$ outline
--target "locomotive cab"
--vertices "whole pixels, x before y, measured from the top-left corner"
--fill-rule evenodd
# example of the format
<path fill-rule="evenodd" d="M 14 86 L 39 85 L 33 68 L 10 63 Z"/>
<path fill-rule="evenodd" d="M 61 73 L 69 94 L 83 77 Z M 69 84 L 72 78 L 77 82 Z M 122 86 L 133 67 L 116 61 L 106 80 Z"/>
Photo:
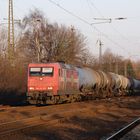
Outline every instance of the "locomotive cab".
<path fill-rule="evenodd" d="M 66 97 L 67 98 L 72 96 L 79 92 L 79 86 L 78 73 L 76 70 L 73 66 L 60 63 L 48 63 L 44 64 L 29 64 L 28 69 L 28 90 L 27 97 L 29 102 L 35 104 L 45 104 L 51 101 L 53 104 L 57 102 L 63 97 L 63 98 Z"/>
<path fill-rule="evenodd" d="M 28 71 L 28 93 L 27 98 L 28 96 L 28 101 L 46 101 L 48 96 L 52 97 L 53 95 L 57 95 L 58 87 L 58 79 L 59 71 L 59 67 L 60 66 L 49 63 L 51 64 L 29 64 Z"/>

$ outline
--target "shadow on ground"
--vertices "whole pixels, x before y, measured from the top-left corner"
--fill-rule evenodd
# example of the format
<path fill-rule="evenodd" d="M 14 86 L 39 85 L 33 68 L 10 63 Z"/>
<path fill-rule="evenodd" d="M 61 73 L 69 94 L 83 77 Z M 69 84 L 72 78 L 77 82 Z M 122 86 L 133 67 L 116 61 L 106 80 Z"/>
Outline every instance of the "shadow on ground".
<path fill-rule="evenodd" d="M 119 127 L 123 124 L 127 122 L 123 121 L 109 121 L 96 118 L 83 118 L 75 116 L 71 118 L 62 123 L 51 128 L 47 128 L 47 126 L 41 127 L 36 131 L 37 130 L 33 130 L 33 131 L 29 133 L 25 133 L 23 134 L 27 136 L 25 137 L 35 138 L 38 140 L 99 140 L 103 137 L 112 132 L 112 129 L 120 128 Z"/>
<path fill-rule="evenodd" d="M 21 93 L 19 94 L 15 92 L 16 93 L 12 92 L 10 93 L 0 93 L 0 105 L 4 105 L 19 106 L 26 105 L 26 94 L 25 93 Z"/>

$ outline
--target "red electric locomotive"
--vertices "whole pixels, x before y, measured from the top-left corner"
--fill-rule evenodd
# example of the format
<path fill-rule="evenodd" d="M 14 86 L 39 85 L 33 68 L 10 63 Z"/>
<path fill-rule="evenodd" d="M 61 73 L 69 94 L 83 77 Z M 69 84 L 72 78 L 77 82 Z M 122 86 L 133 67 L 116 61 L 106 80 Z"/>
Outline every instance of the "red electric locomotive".
<path fill-rule="evenodd" d="M 27 94 L 28 100 L 30 103 L 37 104 L 46 104 L 50 103 L 50 102 L 54 104 L 63 101 L 71 101 L 77 98 L 78 98 L 79 88 L 79 84 L 78 73 L 76 70 L 76 68 L 70 65 L 66 65 L 68 64 L 57 62 L 59 63 L 55 63 L 33 64 L 29 64 L 28 69 L 28 90 Z"/>

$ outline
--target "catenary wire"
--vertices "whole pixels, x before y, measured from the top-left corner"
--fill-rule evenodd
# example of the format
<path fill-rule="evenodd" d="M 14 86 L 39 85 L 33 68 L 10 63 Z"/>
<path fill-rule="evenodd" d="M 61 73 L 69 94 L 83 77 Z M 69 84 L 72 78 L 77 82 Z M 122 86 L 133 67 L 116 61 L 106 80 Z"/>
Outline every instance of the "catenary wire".
<path fill-rule="evenodd" d="M 112 25 L 110 27 L 116 32 L 120 35 L 118 36 L 122 36 L 120 37 L 127 41 L 133 45 L 134 45 L 138 43 L 134 43 L 130 41 L 131 40 L 126 37 Z M 95 5 L 93 1 L 94 0 L 90 1 L 92 0 L 85 0 L 89 3 L 88 4 L 90 3 L 93 8 L 95 9 L 102 18 L 105 18 L 101 12 Z M 128 20 L 128 17 L 127 18 Z"/>
<path fill-rule="evenodd" d="M 117 46 L 129 54 L 131 53 L 129 52 L 123 47 L 118 43 L 112 40 L 109 36 L 102 32 L 96 27 L 84 19 L 76 15 L 72 12 L 66 9 L 59 4 L 52 0 L 48 0 L 49 2 L 55 5 L 67 13 L 81 21 L 85 23 L 96 30 L 96 31 L 100 33 L 107 39 L 115 45 Z"/>

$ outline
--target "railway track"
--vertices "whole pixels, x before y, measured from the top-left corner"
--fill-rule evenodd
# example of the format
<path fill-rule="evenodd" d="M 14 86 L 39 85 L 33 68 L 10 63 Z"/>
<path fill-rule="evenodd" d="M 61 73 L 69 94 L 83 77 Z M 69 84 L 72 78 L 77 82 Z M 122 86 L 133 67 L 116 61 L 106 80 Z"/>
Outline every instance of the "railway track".
<path fill-rule="evenodd" d="M 126 134 L 132 130 L 133 129 L 140 124 L 140 118 L 138 118 L 126 126 L 121 129 L 117 132 L 112 135 L 108 138 L 105 140 L 117 140 L 121 138 Z"/>
<path fill-rule="evenodd" d="M 71 114 L 75 112 L 87 110 L 85 109 L 75 109 L 77 110 L 68 111 L 64 111 L 58 114 L 59 113 L 54 113 L 49 115 L 39 116 L 26 119 L 25 119 L 14 121 L 9 122 L 0 124 L 0 140 L 2 137 L 11 136 L 13 134 L 15 135 L 19 133 L 17 132 L 22 132 L 28 129 L 33 129 L 31 128 L 37 127 L 42 125 L 47 124 L 47 126 L 53 125 L 59 122 L 62 122 L 64 119 L 69 117 L 70 115 Z"/>
<path fill-rule="evenodd" d="M 15 106 L 5 105 L 7 106 L 0 105 L 0 109 L 1 113 L 3 111 L 8 111 L 14 109 L 18 110 L 18 111 L 22 110 L 20 111 L 36 110 L 38 108 L 40 109 L 40 107 L 37 107 L 34 105 L 20 106 Z M 108 100 L 112 101 L 125 99 L 126 98 L 130 98 L 128 97 L 129 96 L 125 97 L 121 96 L 123 97 L 114 97 L 101 99 L 92 100 L 95 101 L 99 100 L 103 101 Z M 48 106 L 41 106 L 41 109 L 43 109 L 47 107 L 47 108 L 51 106 L 53 105 L 50 105 Z M 52 106 L 58 106 L 61 104 L 56 104 L 58 105 L 54 105 Z M 83 101 L 84 102 L 87 100 Z M 64 103 L 67 104 L 69 103 Z M 61 105 L 63 105 L 62 103 Z"/>
<path fill-rule="evenodd" d="M 59 126 L 67 125 L 67 121 L 71 120 L 72 116 L 73 116 L 77 115 L 82 116 L 82 114 L 87 114 L 88 111 L 86 110 L 94 110 L 94 111 L 90 113 L 94 115 L 93 119 L 97 117 L 98 115 L 102 117 L 99 119 L 103 120 L 101 119 L 107 116 L 104 116 L 104 105 L 106 108 L 107 106 L 107 111 L 105 108 L 105 111 L 110 112 L 112 111 L 112 108 L 108 108 L 108 106 L 109 105 L 110 107 L 114 101 L 116 106 L 116 102 L 119 103 L 116 100 L 118 98 L 114 98 L 112 99 L 111 100 L 111 105 L 109 104 L 106 105 L 110 100 L 106 102 L 106 100 L 97 100 L 92 105 L 86 103 L 91 102 L 93 101 L 89 101 L 81 102 L 79 107 L 78 103 L 67 104 L 61 105 L 57 105 L 41 107 L 34 107 L 38 110 L 33 110 L 32 113 L 33 113 L 31 117 L 30 115 L 31 118 L 24 119 L 15 121 L 11 121 L 6 123 L 1 123 L 0 126 L 0 139 L 5 140 L 3 139 L 8 139 L 12 138 L 10 136 L 15 137 L 20 137 L 24 136 L 24 134 L 34 131 L 34 128 L 36 132 L 37 131 L 41 129 L 44 129 L 43 125 L 47 127 L 55 127 L 61 125 Z M 101 129 L 103 128 L 102 123 L 103 122 L 99 122 L 99 125 Z M 102 105 L 96 106 L 97 104 L 95 103 L 100 103 L 100 101 L 104 104 Z M 29 111 L 33 109 L 32 106 L 30 106 L 31 108 L 26 109 L 24 108 L 22 109 L 28 110 L 29 109 Z M 43 110 L 46 111 L 45 113 L 39 112 L 39 110 Z M 119 115 L 119 119 L 122 118 L 122 114 L 118 113 Z M 103 134 L 101 131 L 102 135 L 101 137 L 105 136 L 108 133 Z M 94 126 L 98 128 L 95 124 L 97 123 L 93 123 Z M 119 98 L 123 101 L 124 98 Z M 117 127 L 113 127 L 114 130 Z M 109 133 L 113 130 L 111 129 L 109 130 L 111 130 Z M 37 116 L 38 117 L 33 117 L 33 116 Z M 69 109 L 69 110 L 66 109 L 70 108 Z M 75 113 L 79 112 L 78 113 L 78 114 Z M 102 114 L 102 112 L 103 113 L 103 117 Z M 82 124 L 79 125 L 82 126 Z M 119 126 L 123 124 L 118 125 Z M 93 138 L 95 136 L 94 134 Z M 97 116 L 95 115 L 98 114 Z"/>

